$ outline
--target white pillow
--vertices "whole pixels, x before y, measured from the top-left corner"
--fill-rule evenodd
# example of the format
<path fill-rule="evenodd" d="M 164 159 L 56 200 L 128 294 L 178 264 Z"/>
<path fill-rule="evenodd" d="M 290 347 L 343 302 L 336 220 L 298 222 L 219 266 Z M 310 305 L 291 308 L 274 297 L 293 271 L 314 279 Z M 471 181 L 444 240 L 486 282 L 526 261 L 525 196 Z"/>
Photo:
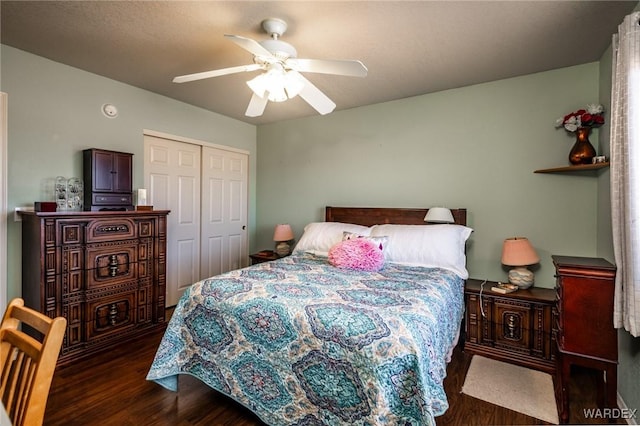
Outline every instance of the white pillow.
<path fill-rule="evenodd" d="M 303 234 L 299 241 L 294 248 L 294 252 L 303 252 L 308 251 L 320 255 L 327 256 L 329 249 L 334 245 L 342 240 L 345 231 L 359 234 L 365 236 L 369 236 L 371 228 L 359 225 L 337 222 L 314 222 L 305 226 Z"/>
<path fill-rule="evenodd" d="M 388 240 L 384 254 L 387 261 L 413 265 L 444 268 L 452 271 L 462 278 L 467 279 L 469 275 L 466 266 L 465 243 L 473 230 L 465 226 L 448 224 L 438 225 L 402 225 L 386 224 L 384 225 L 374 225 L 371 230 L 370 236 L 386 236 Z"/>

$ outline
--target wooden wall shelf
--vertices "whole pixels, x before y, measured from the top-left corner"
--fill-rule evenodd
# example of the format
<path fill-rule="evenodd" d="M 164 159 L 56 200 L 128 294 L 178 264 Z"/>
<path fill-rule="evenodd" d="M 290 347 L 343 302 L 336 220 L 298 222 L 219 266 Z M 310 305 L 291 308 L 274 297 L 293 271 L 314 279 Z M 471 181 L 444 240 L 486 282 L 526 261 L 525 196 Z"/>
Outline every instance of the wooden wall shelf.
<path fill-rule="evenodd" d="M 581 165 L 567 166 L 552 168 L 535 170 L 534 173 L 561 173 L 574 172 L 591 171 L 609 167 L 610 163 L 608 162 L 603 162 L 605 163 L 587 164 Z"/>

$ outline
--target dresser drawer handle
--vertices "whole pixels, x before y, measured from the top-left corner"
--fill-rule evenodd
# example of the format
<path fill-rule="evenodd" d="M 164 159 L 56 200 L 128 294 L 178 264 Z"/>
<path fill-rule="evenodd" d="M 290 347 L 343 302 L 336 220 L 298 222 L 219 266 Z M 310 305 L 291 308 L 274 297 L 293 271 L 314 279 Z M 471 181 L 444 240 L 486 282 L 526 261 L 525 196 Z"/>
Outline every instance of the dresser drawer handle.
<path fill-rule="evenodd" d="M 115 277 L 117 275 L 118 271 L 118 260 L 116 255 L 111 255 L 109 259 L 109 266 L 108 264 L 109 272 L 111 277 Z"/>
<path fill-rule="evenodd" d="M 114 326 L 117 324 L 118 314 L 118 309 L 116 304 L 112 303 L 109 310 L 109 317 L 111 325 Z"/>
<path fill-rule="evenodd" d="M 126 232 L 130 229 L 125 225 L 105 225 L 97 228 L 96 231 L 102 233 L 124 232 Z"/>

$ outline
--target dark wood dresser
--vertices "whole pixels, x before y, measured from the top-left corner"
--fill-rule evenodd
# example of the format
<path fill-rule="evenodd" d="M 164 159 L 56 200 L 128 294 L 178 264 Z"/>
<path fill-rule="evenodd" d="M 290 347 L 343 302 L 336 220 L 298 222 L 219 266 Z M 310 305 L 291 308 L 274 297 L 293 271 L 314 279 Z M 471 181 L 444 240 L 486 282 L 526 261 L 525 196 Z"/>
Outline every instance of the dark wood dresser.
<path fill-rule="evenodd" d="M 473 353 L 554 374 L 555 370 L 555 353 L 553 339 L 553 310 L 555 303 L 555 290 L 534 287 L 505 294 L 492 292 L 490 287 L 497 286 L 496 282 L 487 281 L 483 286 L 481 280 L 467 279 L 465 286 L 465 337 L 464 348 L 465 352 Z"/>
<path fill-rule="evenodd" d="M 23 213 L 22 270 L 22 295 L 27 305 L 51 317 L 62 316 L 67 319 L 67 328 L 58 364 L 65 364 L 92 353 L 135 338 L 140 335 L 165 326 L 166 256 L 166 222 L 168 211 L 152 211 L 138 212 L 126 212 Z"/>
<path fill-rule="evenodd" d="M 613 310 L 616 267 L 604 259 L 600 258 L 561 256 L 553 255 L 552 259 L 556 269 L 557 323 L 558 373 L 556 379 L 556 390 L 561 422 L 566 423 L 569 418 L 569 399 L 567 390 L 571 365 L 577 365 L 602 371 L 598 379 L 599 407 L 617 408 L 617 369 L 618 355 L 617 332 L 613 326 Z"/>

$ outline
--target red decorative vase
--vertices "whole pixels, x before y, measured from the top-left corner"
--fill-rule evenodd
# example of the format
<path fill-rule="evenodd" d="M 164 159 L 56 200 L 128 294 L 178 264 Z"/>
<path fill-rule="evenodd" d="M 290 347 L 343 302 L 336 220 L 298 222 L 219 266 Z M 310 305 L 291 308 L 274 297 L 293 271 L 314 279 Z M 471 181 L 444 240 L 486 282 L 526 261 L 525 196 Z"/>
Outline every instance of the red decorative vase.
<path fill-rule="evenodd" d="M 580 128 L 576 130 L 576 141 L 569 154 L 569 160 L 572 165 L 587 164 L 592 164 L 592 158 L 596 156 L 596 151 L 589 141 L 589 135 L 591 128 L 587 127 L 585 128 Z"/>

